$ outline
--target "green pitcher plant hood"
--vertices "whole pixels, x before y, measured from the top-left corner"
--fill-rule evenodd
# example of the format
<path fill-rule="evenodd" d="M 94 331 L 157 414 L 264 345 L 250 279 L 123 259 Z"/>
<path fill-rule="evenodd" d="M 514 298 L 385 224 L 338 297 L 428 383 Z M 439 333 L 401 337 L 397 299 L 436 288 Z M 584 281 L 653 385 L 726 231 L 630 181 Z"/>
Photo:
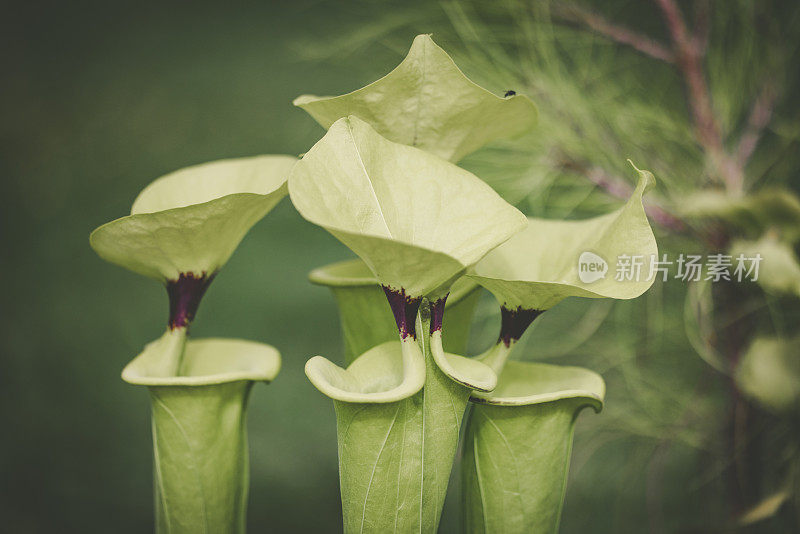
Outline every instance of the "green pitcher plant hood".
<path fill-rule="evenodd" d="M 530 218 L 528 227 L 486 255 L 467 275 L 494 294 L 501 306 L 501 330 L 497 345 L 478 358 L 500 372 L 514 344 L 539 315 L 568 297 L 632 299 L 643 293 L 655 282 L 649 271 L 657 255 L 657 245 L 642 203 L 642 196 L 654 183 L 653 173 L 635 168 L 639 177 L 637 185 L 628 201 L 620 208 L 608 214 L 584 220 L 564 221 Z M 627 256 L 631 269 L 618 279 L 613 265 Z M 595 266 L 592 271 L 580 271 L 590 264 Z M 634 272 L 634 260 L 638 266 L 638 272 Z"/>
<path fill-rule="evenodd" d="M 492 393 L 473 395 L 474 404 L 467 427 L 462 465 L 462 478 L 465 525 L 467 533 L 488 533 L 499 532 L 514 534 L 557 532 L 564 497 L 575 421 L 578 414 L 585 406 L 601 411 L 605 392 L 605 384 L 600 376 L 586 369 L 537 363 L 512 361 L 507 364 L 500 376 L 497 388 Z"/>
<path fill-rule="evenodd" d="M 441 330 L 444 303 L 453 282 L 484 255 L 528 224 L 524 215 L 503 200 L 486 184 L 470 173 L 429 153 L 386 140 L 356 116 L 338 120 L 322 139 L 310 149 L 292 171 L 289 181 L 290 196 L 299 213 L 310 221 L 325 228 L 357 254 L 370 269 L 383 288 L 390 303 L 402 340 L 416 338 L 415 319 L 422 298 L 426 296 L 440 313 L 434 320 L 434 328 Z M 458 356 L 447 357 L 437 349 L 437 361 L 445 372 L 460 382 L 482 390 L 491 389 L 496 378 L 484 365 Z M 339 389 L 323 386 L 323 377 L 332 378 L 331 370 L 318 358 L 308 362 L 307 373 L 316 386 L 335 398 L 342 398 Z M 415 343 L 402 343 L 404 354 L 416 362 L 406 361 L 402 369 L 417 369 L 423 366 Z"/>
<path fill-rule="evenodd" d="M 246 429 L 246 404 L 253 384 L 257 381 L 268 382 L 275 378 L 280 367 L 279 352 L 268 345 L 241 340 L 215 338 L 185 341 L 185 328 L 178 331 L 167 331 L 162 338 L 149 344 L 123 371 L 123 379 L 132 384 L 148 386 L 152 407 L 156 532 L 160 534 L 192 534 L 200 532 L 227 534 L 241 534 L 245 533 L 248 486 L 248 451 Z M 179 375 L 164 373 L 164 350 L 185 350 Z"/>
<path fill-rule="evenodd" d="M 635 298 L 645 292 L 655 280 L 649 276 L 650 265 L 657 253 L 657 244 L 642 204 L 642 196 L 654 183 L 653 173 L 637 169 L 639 180 L 634 192 L 624 206 L 608 214 L 584 220 L 566 221 L 530 218 L 528 227 L 488 254 L 474 268 L 468 275 L 493 293 L 505 308 L 547 310 L 568 296 L 627 299 Z M 580 280 L 579 263 L 584 252 L 600 259 L 608 269 L 600 278 L 586 282 Z M 642 260 L 639 279 L 617 280 L 612 269 L 618 258 L 639 256 Z"/>
<path fill-rule="evenodd" d="M 452 282 L 489 251 L 526 226 L 527 220 L 517 209 L 507 203 L 486 184 L 474 175 L 427 152 L 387 140 L 361 119 L 351 116 L 335 122 L 324 137 L 309 150 L 293 169 L 289 181 L 289 190 L 292 202 L 304 218 L 326 229 L 361 257 L 382 285 L 414 298 L 427 296 L 433 299 L 446 295 Z"/>
<path fill-rule="evenodd" d="M 348 365 L 359 355 L 380 344 L 397 339 L 397 325 L 391 310 L 387 305 L 386 295 L 374 275 L 362 260 L 356 258 L 317 268 L 308 275 L 312 283 L 330 288 L 337 303 L 345 349 L 345 360 Z M 482 289 L 468 277 L 461 277 L 453 284 L 446 302 L 447 312 L 444 317 L 443 334 L 443 348 L 449 353 L 464 354 L 474 311 Z"/>
<path fill-rule="evenodd" d="M 272 209 L 287 194 L 286 181 L 296 158 L 282 154 L 216 161 L 182 169 L 157 179 L 142 191 L 134 202 L 130 215 L 108 223 L 96 229 L 90 236 L 90 244 L 101 258 L 158 281 L 178 280 L 182 276 L 208 280 L 224 265 L 249 229 Z"/>
<path fill-rule="evenodd" d="M 355 115 L 366 121 L 382 135 L 395 142 L 417 147 L 454 162 L 494 140 L 519 135 L 533 129 L 537 120 L 536 106 L 524 95 L 511 95 L 501 98 L 475 84 L 462 73 L 447 53 L 434 43 L 429 35 L 419 35 L 414 40 L 408 55 L 395 69 L 382 78 L 354 92 L 334 97 L 300 96 L 294 102 L 327 129 L 340 118 Z"/>

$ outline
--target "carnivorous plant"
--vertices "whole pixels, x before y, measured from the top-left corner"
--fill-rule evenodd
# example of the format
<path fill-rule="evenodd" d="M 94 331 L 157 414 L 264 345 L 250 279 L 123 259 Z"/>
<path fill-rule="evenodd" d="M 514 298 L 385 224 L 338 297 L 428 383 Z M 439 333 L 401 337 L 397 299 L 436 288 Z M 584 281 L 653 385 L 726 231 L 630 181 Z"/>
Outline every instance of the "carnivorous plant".
<path fill-rule="evenodd" d="M 246 429 L 246 403 L 255 381 L 271 382 L 281 366 L 279 352 L 268 345 L 236 339 L 207 339 L 187 341 L 187 332 L 207 288 L 249 229 L 287 195 L 286 178 L 296 159 L 289 156 L 262 156 L 219 161 L 182 169 L 154 181 L 139 194 L 129 215 L 101 226 L 91 234 L 90 244 L 102 258 L 165 284 L 170 303 L 166 332 L 126 366 L 121 376 L 127 383 L 148 386 L 152 407 L 156 525 L 159 533 L 244 533 L 245 527 L 248 485 L 248 459 Z"/>

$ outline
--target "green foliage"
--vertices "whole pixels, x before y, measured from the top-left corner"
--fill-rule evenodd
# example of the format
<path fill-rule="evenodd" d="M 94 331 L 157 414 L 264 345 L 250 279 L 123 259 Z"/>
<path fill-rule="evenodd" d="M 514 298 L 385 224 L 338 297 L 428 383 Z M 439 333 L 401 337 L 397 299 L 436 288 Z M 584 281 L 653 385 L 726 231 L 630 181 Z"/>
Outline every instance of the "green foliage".
<path fill-rule="evenodd" d="M 741 348 L 755 330 L 781 329 L 787 301 L 773 301 L 770 294 L 796 294 L 795 217 L 792 192 L 763 198 L 745 193 L 776 178 L 793 161 L 788 148 L 796 141 L 796 129 L 786 120 L 765 136 L 773 155 L 751 157 L 771 114 L 776 87 L 760 82 L 783 67 L 792 54 L 775 54 L 759 66 L 759 55 L 776 48 L 791 32 L 793 16 L 769 24 L 769 37 L 759 42 L 755 31 L 743 31 L 766 10 L 737 1 L 719 8 L 711 25 L 702 3 L 685 37 L 669 23 L 669 45 L 660 44 L 661 35 L 642 45 L 642 35 L 621 33 L 600 14 L 544 1 L 529 6 L 504 1 L 484 7 L 452 2 L 443 7 L 465 47 L 470 66 L 497 85 L 529 92 L 546 105 L 542 122 L 544 135 L 495 145 L 466 159 L 462 165 L 488 179 L 505 195 L 535 215 L 564 216 L 597 212 L 606 201 L 591 192 L 592 183 L 621 198 L 631 191 L 620 166 L 625 155 L 648 160 L 663 178 L 660 193 L 645 206 L 664 229 L 681 236 L 667 246 L 690 244 L 708 251 L 735 251 L 756 245 L 736 238 L 760 238 L 756 246 L 772 245 L 770 277 L 761 283 L 768 295 L 748 295 L 744 311 L 727 309 L 742 294 L 733 285 L 689 287 L 684 325 L 694 347 L 720 371 L 734 370 Z M 712 435 L 720 425 L 694 426 L 673 435 L 664 429 L 683 428 L 683 417 L 699 394 L 686 395 L 697 367 L 686 364 L 665 376 L 646 374 L 663 370 L 663 364 L 640 361 L 652 352 L 688 354 L 679 347 L 666 347 L 664 339 L 675 340 L 675 314 L 664 313 L 665 303 L 680 301 L 680 291 L 659 289 L 646 305 L 616 309 L 609 326 L 570 356 L 603 362 L 629 390 L 633 408 L 615 421 L 627 435 L 645 436 L 668 448 L 673 441 L 692 446 L 699 455 L 720 449 Z M 443 52 L 422 35 L 400 67 L 383 79 L 352 94 L 329 98 L 301 97 L 298 102 L 326 127 L 353 113 L 390 139 L 421 147 L 455 161 L 494 137 L 494 133 L 472 147 L 440 137 L 418 114 L 428 115 L 425 75 Z M 311 360 L 309 378 L 340 403 L 356 402 L 365 387 L 392 393 L 376 403 L 400 403 L 398 395 L 413 394 L 420 378 L 420 355 L 454 382 L 475 386 L 481 381 L 468 368 L 476 362 L 443 352 L 440 333 L 430 334 L 430 358 L 407 343 L 358 360 L 345 371 L 323 360 Z M 414 295 L 443 296 L 452 282 L 474 261 L 447 264 L 447 258 L 435 257 L 423 246 L 407 251 L 404 238 L 389 246 L 361 245 L 351 235 L 370 234 L 387 237 L 373 228 L 374 209 L 347 222 L 349 236 L 336 235 L 361 255 L 380 283 L 391 280 L 404 289 L 421 276 L 432 275 L 410 291 Z M 581 287 L 573 279 L 555 290 L 566 278 L 564 270 L 530 274 L 498 269 L 502 287 L 493 289 L 504 304 L 548 309 Z M 399 274 L 375 258 L 399 254 L 407 266 L 431 261 L 446 267 L 429 273 L 418 268 Z M 696 190 L 699 184 L 724 188 L 721 201 L 691 212 L 693 200 L 705 200 Z M 521 300 L 507 281 L 541 283 L 554 293 L 543 299 L 538 292 Z M 623 14 L 623 23 L 642 22 L 642 31 L 650 30 L 646 10 L 639 7 Z M 484 355 L 499 373 L 508 354 L 499 345 Z M 359 378 L 358 370 L 369 369 L 384 378 L 378 385 Z M 724 56 L 730 50 L 752 68 L 733 68 Z M 598 291 L 596 296 L 637 296 L 650 285 L 617 294 Z M 683 103 L 681 85 L 688 85 L 687 115 L 672 112 Z M 649 250 L 652 233 L 637 232 L 640 248 Z M 408 92 L 401 106 L 391 99 L 395 89 Z M 748 354 L 739 369 L 761 369 Z M 637 52 L 625 56 L 613 41 L 632 46 Z M 743 318 L 756 317 L 754 330 L 741 328 Z M 739 379 L 739 388 L 757 398 L 748 381 Z M 698 403 L 706 417 L 719 407 Z M 735 400 L 734 423 L 738 425 L 741 401 Z M 739 429 L 730 448 L 738 456 Z M 337 235 L 332 219 L 322 224 Z M 789 74 L 780 80 L 779 85 L 794 83 Z M 632 325 L 645 324 L 647 338 Z M 561 242 L 570 234 L 553 230 Z M 337 185 L 340 192 L 362 189 Z M 395 237 L 383 217 L 390 242 Z M 550 221 L 541 220 L 539 230 L 549 228 Z M 732 398 L 736 399 L 737 385 L 731 381 Z M 659 61 L 644 61 L 639 52 Z M 504 250 L 518 249 L 511 240 Z M 781 505 L 766 507 L 776 514 Z M 737 91 L 748 98 L 731 98 Z M 419 113 L 402 114 L 407 107 Z"/>
<path fill-rule="evenodd" d="M 510 309 L 521 307 L 526 309 L 547 310 L 569 296 L 598 298 L 603 297 L 626 299 L 638 297 L 651 286 L 650 269 L 657 254 L 656 242 L 642 204 L 643 193 L 654 184 L 652 173 L 637 170 L 640 176 L 638 185 L 626 204 L 612 213 L 581 221 L 562 221 L 543 219 L 529 219 L 528 227 L 494 250 L 476 265 L 470 277 L 493 293 L 502 305 Z M 640 256 L 642 260 L 640 275 L 617 281 L 613 272 L 603 272 L 601 278 L 584 281 L 579 278 L 578 259 L 588 251 L 612 266 L 620 256 Z"/>
<path fill-rule="evenodd" d="M 800 351 L 800 338 L 785 339 L 770 337 L 756 338 L 748 348 L 737 368 L 735 377 L 742 391 L 770 410 L 794 415 L 800 405 L 800 361 L 797 356 Z"/>
<path fill-rule="evenodd" d="M 600 411 L 606 387 L 599 375 L 585 369 L 524 362 L 509 362 L 500 377 L 497 389 L 491 393 L 472 397 L 477 403 L 472 409 L 466 431 L 462 470 L 466 531 L 472 533 L 502 532 L 506 533 L 557 532 L 566 484 L 575 420 L 582 408 L 589 406 Z"/>
<path fill-rule="evenodd" d="M 480 492 L 501 496 L 495 505 L 473 497 L 472 481 L 467 496 L 469 529 L 477 529 L 474 518 L 514 525 L 513 532 L 555 528 L 560 511 L 576 410 L 587 403 L 599 408 L 605 388 L 601 378 L 587 370 L 516 363 L 509 364 L 501 397 L 490 393 L 497 385 L 497 377 L 520 334 L 498 340 L 497 345 L 475 360 L 444 351 L 441 327 L 429 328 L 432 313 L 441 314 L 449 308 L 427 307 L 447 295 L 453 282 L 476 262 L 474 280 L 492 290 L 503 305 L 538 314 L 569 296 L 634 298 L 651 286 L 652 280 L 618 283 L 607 278 L 589 291 L 578 277 L 576 263 L 581 250 L 615 257 L 622 254 L 646 256 L 645 272 L 658 249 L 642 205 L 642 196 L 655 180 L 648 171 L 639 171 L 640 183 L 625 206 L 607 215 L 583 222 L 528 221 L 528 229 L 500 245 L 526 224 L 479 179 L 431 154 L 387 140 L 355 115 L 333 121 L 347 111 L 338 110 L 329 120 L 319 120 L 331 130 L 297 163 L 288 182 L 292 201 L 304 217 L 328 230 L 360 256 L 375 278 L 367 277 L 358 264 L 338 264 L 312 274 L 312 280 L 338 288 L 376 283 L 399 291 L 405 303 L 392 305 L 402 342 L 385 342 L 368 349 L 344 369 L 319 356 L 307 361 L 306 374 L 317 388 L 335 401 L 339 434 L 340 471 L 345 531 L 436 530 L 469 390 L 478 402 L 499 404 L 509 419 L 510 442 L 499 432 L 510 456 L 527 448 L 521 440 L 551 440 L 538 456 L 526 457 L 534 466 L 506 465 L 486 479 L 475 473 Z M 370 321 L 375 301 L 362 289 L 357 293 L 349 289 L 338 294 L 347 345 L 365 347 L 378 340 Z M 364 115 L 379 130 L 386 129 L 385 118 L 398 110 L 380 105 L 383 92 L 372 85 L 364 89 L 379 105 Z M 509 513 L 504 504 L 505 483 L 526 486 L 521 505 Z M 417 333 L 404 331 L 399 313 L 414 313 L 420 296 L 424 298 Z M 496 441 L 474 438 L 477 454 L 504 453 Z M 419 101 L 415 83 L 392 86 L 398 98 Z M 441 119 L 434 131 L 446 137 L 449 124 Z M 548 430 L 547 436 L 532 435 L 514 428 Z M 536 477 L 541 470 L 556 469 L 557 476 Z M 436 117 L 437 108 L 422 108 L 426 116 Z M 548 407 L 531 411 L 527 405 L 543 403 Z M 428 79 L 433 93 L 446 92 Z M 529 323 L 510 327 L 526 330 Z"/>
<path fill-rule="evenodd" d="M 779 231 L 789 243 L 795 243 L 800 237 L 800 199 L 789 190 L 776 188 L 757 191 L 745 197 L 732 197 L 720 191 L 706 190 L 692 194 L 681 203 L 680 212 L 688 217 L 706 220 L 718 220 L 732 228 L 740 235 L 754 237 L 766 231 Z"/>
<path fill-rule="evenodd" d="M 756 241 L 737 240 L 732 243 L 730 250 L 731 256 L 735 258 L 741 255 L 751 258 L 760 257 L 758 277 L 757 281 L 767 293 L 787 294 L 800 299 L 800 263 L 791 245 L 773 235 L 767 234 Z"/>
<path fill-rule="evenodd" d="M 526 97 L 519 94 L 501 98 L 480 87 L 465 77 L 445 51 L 435 44 L 429 35 L 420 35 L 415 38 L 406 58 L 389 74 L 361 89 L 338 97 L 318 97 L 306 95 L 297 98 L 294 103 L 305 110 L 327 130 L 337 119 L 354 115 L 369 123 L 377 132 L 392 141 L 420 148 L 455 163 L 468 154 L 497 139 L 513 137 L 528 131 L 535 125 L 537 115 L 535 105 Z"/>
<path fill-rule="evenodd" d="M 150 531 L 150 473 L 129 468 L 150 461 L 145 399 L 113 376 L 164 321 L 156 286 L 100 264 L 84 244 L 86 231 L 124 211 L 147 177 L 194 162 L 263 152 L 303 153 L 319 136 L 317 125 L 286 103 L 301 86 L 321 94 L 339 94 L 378 77 L 403 57 L 414 34 L 431 31 L 470 77 L 498 95 L 509 89 L 533 96 L 541 107 L 541 129 L 519 141 L 501 141 L 469 155 L 461 162 L 529 216 L 578 219 L 615 209 L 618 186 L 632 184 L 624 158 L 642 162 L 660 178 L 646 203 L 676 213 L 706 182 L 721 190 L 716 168 L 695 139 L 686 88 L 679 69 L 575 21 L 562 20 L 550 7 L 565 2 L 363 3 L 356 9 L 336 3 L 249 6 L 244 10 L 199 5 L 192 9 L 143 2 L 134 9 L 108 3 L 75 16 L 74 6 L 53 4 L 46 9 L 20 4 L 5 14 L 9 49 L 3 114 L 6 139 L 3 150 L 6 228 L 14 230 L 5 243 L 6 304 L 11 311 L 2 334 L 9 424 L 17 430 L 4 437 L 5 523 L 9 531 L 89 531 L 110 523 L 119 533 Z M 581 417 L 561 532 L 702 532 L 738 528 L 738 512 L 747 512 L 748 532 L 796 532 L 797 487 L 784 479 L 796 475 L 797 419 L 765 412 L 735 387 L 727 373 L 736 368 L 737 350 L 749 346 L 739 333 L 791 337 L 800 315 L 792 295 L 761 291 L 757 284 L 696 285 L 669 279 L 631 303 L 567 298 L 538 319 L 514 351 L 522 358 L 583 365 L 601 372 L 610 387 L 603 417 Z M 707 4 L 709 37 L 703 61 L 727 149 L 735 151 L 765 80 L 778 88 L 773 113 L 745 167 L 745 200 L 764 187 L 798 191 L 798 3 L 793 0 L 735 1 L 677 2 L 690 32 Z M 334 340 L 333 300 L 295 274 L 347 257 L 344 250 L 281 203 L 272 225 L 257 225 L 218 279 L 192 332 L 270 340 L 294 363 Z M 339 522 L 332 421 L 297 365 L 287 365 L 281 380 L 252 400 L 253 486 L 252 529 L 321 531 Z M 656 2 L 580 0 L 572 3 L 669 49 L 669 30 Z M 728 219 L 690 220 L 690 233 L 655 224 L 661 253 L 717 251 L 704 235 L 758 240 L 769 228 L 738 235 Z M 470 350 L 478 353 L 496 332 L 496 305 L 487 298 L 481 303 Z M 720 359 L 719 373 L 695 353 L 708 348 Z M 443 521 L 441 532 L 455 532 L 459 521 Z"/>
<path fill-rule="evenodd" d="M 345 532 L 415 531 L 433 533 L 437 531 L 455 453 L 457 448 L 461 423 L 470 390 L 447 377 L 434 362 L 425 336 L 420 336 L 419 343 L 425 359 L 424 386 L 418 393 L 393 402 L 352 403 L 335 400 L 339 445 L 340 479 Z M 374 368 L 363 376 L 373 384 L 385 381 L 386 373 Z M 359 357 L 347 370 L 370 364 L 371 351 Z M 417 325 L 422 332 L 430 326 L 422 311 Z M 382 393 L 374 393 L 372 398 L 383 401 Z"/>
<path fill-rule="evenodd" d="M 656 225 L 660 251 L 674 261 L 679 254 L 740 253 L 743 239 L 749 241 L 748 252 L 772 252 L 774 276 L 764 260 L 758 286 L 751 283 L 657 283 L 641 302 L 615 304 L 605 322 L 568 354 L 542 346 L 544 323 L 524 341 L 526 357 L 564 359 L 602 371 L 612 397 L 602 421 L 586 421 L 581 439 L 587 444 L 577 463 L 583 468 L 573 484 L 563 531 L 707 530 L 738 522 L 737 513 L 785 490 L 787 466 L 797 464 L 797 450 L 775 436 L 796 436 L 796 420 L 767 418 L 757 405 L 745 401 L 730 374 L 755 335 L 788 334 L 800 315 L 794 292 L 797 232 L 798 127 L 800 119 L 796 102 L 800 79 L 793 65 L 800 43 L 798 4 L 782 0 L 759 2 L 600 2 L 588 0 L 579 2 L 445 2 L 436 37 L 450 40 L 460 66 L 473 78 L 493 90 L 510 88 L 530 95 L 539 104 L 540 135 L 499 143 L 464 159 L 462 163 L 530 215 L 571 218 L 602 212 L 611 198 L 628 196 L 631 186 L 621 165 L 624 158 L 641 159 L 659 178 L 659 186 L 644 204 Z M 765 533 L 796 530 L 799 498 L 794 497 L 794 514 L 785 507 L 767 507 L 773 513 L 757 516 Z M 567 317 L 574 306 L 567 301 L 550 311 Z M 671 20 L 683 24 L 686 36 L 676 38 Z M 678 6 L 670 20 L 660 6 Z M 400 38 L 387 30 L 387 43 Z"/>
<path fill-rule="evenodd" d="M 360 256 L 375 274 L 380 283 L 398 290 L 402 287 L 409 295 L 437 298 L 445 296 L 454 280 L 488 251 L 524 227 L 527 222 L 520 212 L 505 202 L 488 186 L 474 175 L 427 152 L 386 140 L 360 118 L 353 116 L 337 121 L 323 138 L 308 151 L 291 173 L 289 189 L 293 204 L 306 219 L 325 228 Z"/>
<path fill-rule="evenodd" d="M 130 383 L 149 386 L 152 409 L 156 517 L 157 533 L 217 533 L 241 534 L 245 532 L 248 487 L 249 483 L 246 423 L 246 403 L 254 381 L 271 381 L 278 374 L 281 358 L 276 350 L 264 344 L 238 340 L 204 339 L 186 342 L 181 374 L 165 377 L 161 371 L 164 354 L 160 342 L 150 343 L 142 353 L 124 369 L 123 378 Z"/>
<path fill-rule="evenodd" d="M 260 156 L 252 158 L 214 162 L 183 169 L 158 179 L 142 191 L 134 203 L 130 215 L 103 225 L 91 234 L 90 244 L 103 259 L 160 281 L 177 279 L 181 273 L 214 274 L 225 264 L 250 228 L 270 211 L 287 194 L 286 179 L 296 160 L 289 156 Z"/>
<path fill-rule="evenodd" d="M 180 284 L 184 275 L 199 281 L 201 285 L 169 292 L 171 312 L 185 313 L 179 325 L 171 323 L 163 336 L 150 344 L 123 370 L 122 379 L 132 384 L 149 386 L 151 398 L 157 533 L 194 533 L 199 532 L 241 534 L 245 531 L 249 480 L 245 417 L 246 401 L 254 381 L 271 381 L 280 369 L 280 354 L 270 346 L 238 340 L 215 339 L 187 342 L 188 327 L 210 280 L 229 258 L 249 229 L 272 209 L 287 193 L 286 178 L 297 159 L 287 156 L 262 156 L 216 162 L 180 170 L 155 181 L 142 191 L 132 206 L 132 214 L 102 226 L 91 233 L 90 244 L 102 258 L 162 282 Z"/>

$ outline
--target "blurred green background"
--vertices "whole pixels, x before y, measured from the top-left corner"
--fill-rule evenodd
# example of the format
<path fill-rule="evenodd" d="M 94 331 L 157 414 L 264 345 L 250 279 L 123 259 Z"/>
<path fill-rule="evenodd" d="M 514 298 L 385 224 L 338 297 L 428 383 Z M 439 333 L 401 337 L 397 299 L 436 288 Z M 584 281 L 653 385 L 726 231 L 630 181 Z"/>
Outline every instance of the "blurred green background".
<path fill-rule="evenodd" d="M 324 133 L 321 128 L 290 102 L 301 93 L 338 94 L 358 88 L 396 66 L 416 33 L 429 32 L 476 79 L 497 93 L 512 88 L 531 95 L 543 111 L 542 127 L 531 136 L 478 153 L 464 163 L 532 216 L 579 217 L 608 210 L 619 202 L 563 161 L 563 156 L 625 175 L 626 156 L 656 173 L 664 206 L 676 205 L 714 172 L 693 139 L 682 83 L 672 70 L 620 45 L 588 34 L 572 22 L 565 28 L 543 23 L 536 3 L 324 2 L 299 0 L 289 3 L 21 3 L 4 5 L 0 27 L 2 74 L 0 169 L 5 201 L 0 217 L 4 245 L 0 265 L 4 283 L 0 396 L 4 425 L 0 443 L 0 514 L 4 532 L 146 532 L 152 529 L 151 445 L 148 395 L 118 378 L 124 365 L 163 330 L 168 307 L 162 287 L 97 259 L 87 239 L 97 225 L 127 214 L 136 195 L 150 180 L 178 168 L 215 159 L 270 153 L 302 154 Z M 707 294 L 672 281 L 656 285 L 646 297 L 630 303 L 567 301 L 541 319 L 527 336 L 527 357 L 582 364 L 601 372 L 609 383 L 609 403 L 601 416 L 583 415 L 579 421 L 562 532 L 739 532 L 736 517 L 782 490 L 776 511 L 744 532 L 787 532 L 798 523 L 787 507 L 786 473 L 797 463 L 797 415 L 777 416 L 747 404 L 743 417 L 737 386 L 700 356 L 694 322 Z M 249 414 L 252 480 L 249 514 L 250 532 L 338 532 L 341 528 L 333 405 L 306 381 L 302 366 L 311 355 L 342 356 L 333 297 L 305 280 L 310 269 L 351 256 L 332 236 L 300 219 L 287 199 L 251 231 L 208 291 L 192 329 L 192 335 L 238 337 L 271 343 L 283 353 L 283 369 L 274 384 L 255 387 Z M 798 186 L 797 55 L 799 20 L 794 2 L 771 2 L 767 17 L 779 27 L 748 25 L 759 17 L 750 2 L 714 2 L 709 67 L 724 131 L 738 132 L 758 86 L 747 77 L 777 65 L 782 87 L 777 126 L 768 130 L 747 171 L 748 188 L 760 181 L 796 191 Z M 798 323 L 797 304 L 750 289 L 728 298 L 726 311 L 779 336 L 795 331 Z M 665 42 L 668 36 L 656 7 L 644 2 L 589 2 L 589 7 Z M 692 253 L 710 249 L 698 235 L 656 227 L 662 249 Z M 488 296 L 479 311 L 472 343 L 473 354 L 492 340 L 498 323 Z M 458 532 L 458 501 L 449 500 L 441 531 Z M 731 440 L 739 416 L 752 421 L 744 443 Z M 683 2 L 686 12 L 706 2 Z"/>

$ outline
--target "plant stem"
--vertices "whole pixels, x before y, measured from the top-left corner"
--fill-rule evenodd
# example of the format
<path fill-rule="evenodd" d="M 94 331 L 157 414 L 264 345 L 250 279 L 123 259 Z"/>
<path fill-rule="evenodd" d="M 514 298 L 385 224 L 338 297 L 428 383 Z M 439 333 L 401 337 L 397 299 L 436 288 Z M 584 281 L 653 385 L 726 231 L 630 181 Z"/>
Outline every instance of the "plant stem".
<path fill-rule="evenodd" d="M 753 105 L 748 119 L 747 126 L 738 144 L 736 152 L 736 158 L 737 162 L 740 166 L 744 167 L 752 155 L 759 141 L 764 130 L 771 120 L 775 103 L 778 93 L 775 86 L 771 83 L 765 83 L 759 95 Z"/>

